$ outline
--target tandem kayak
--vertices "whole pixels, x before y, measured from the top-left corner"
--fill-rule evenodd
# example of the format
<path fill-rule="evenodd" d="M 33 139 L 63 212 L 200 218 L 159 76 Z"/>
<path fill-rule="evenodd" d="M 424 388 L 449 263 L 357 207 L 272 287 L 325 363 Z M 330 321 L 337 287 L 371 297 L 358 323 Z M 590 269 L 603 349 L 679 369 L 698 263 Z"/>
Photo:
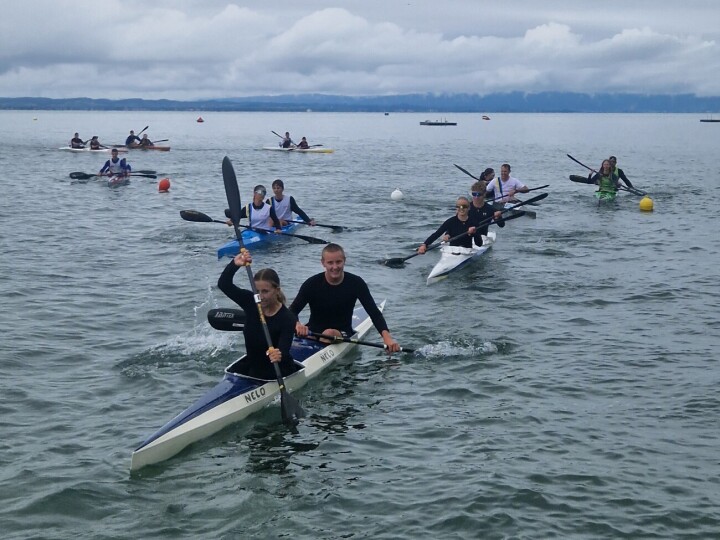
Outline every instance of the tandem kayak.
<path fill-rule="evenodd" d="M 280 392 L 277 381 L 252 378 L 242 374 L 240 368 L 243 363 L 244 356 L 228 366 L 221 381 L 201 397 L 197 401 L 144 440 L 132 453 L 130 469 L 134 471 L 151 464 L 162 462 L 177 454 L 192 443 L 208 437 L 229 425 L 242 420 L 277 400 Z M 291 353 L 300 370 L 284 378 L 285 386 L 290 393 L 297 390 L 355 347 L 355 343 L 341 342 L 325 346 L 317 341 L 295 338 L 291 349 Z M 355 331 L 353 338 L 360 339 L 371 329 L 372 322 L 363 307 L 354 309 L 353 324 Z M 384 300 L 378 307 L 382 310 L 385 304 Z"/>
<path fill-rule="evenodd" d="M 448 277 L 448 275 L 468 266 L 492 247 L 496 239 L 496 231 L 490 231 L 487 236 L 483 236 L 483 246 L 478 246 L 474 245 L 470 248 L 455 246 L 445 245 L 440 248 L 441 255 L 440 259 L 433 268 L 427 278 L 427 285 L 437 282 Z"/>
<path fill-rule="evenodd" d="M 136 150 L 151 151 L 149 150 L 160 151 L 170 151 L 171 147 L 170 146 L 162 145 L 143 146 L 135 145 L 129 146 L 120 146 L 114 147 L 121 151 Z"/>
<path fill-rule="evenodd" d="M 298 153 L 333 153 L 334 149 L 323 147 L 311 147 L 306 149 L 296 148 L 284 148 L 276 146 L 266 146 L 261 148 L 262 150 L 273 151 L 287 152 Z"/>
<path fill-rule="evenodd" d="M 82 152 L 91 153 L 110 153 L 113 148 L 91 149 L 89 147 L 81 148 L 74 148 L 67 146 L 63 147 L 59 147 L 59 150 L 67 151 L 75 153 L 84 153 Z M 118 152 L 121 153 L 127 152 L 127 150 L 118 148 Z"/>
<path fill-rule="evenodd" d="M 287 237 L 276 234 L 271 230 L 267 234 L 246 229 L 241 232 L 244 246 L 257 246 L 278 241 Z M 239 253 L 239 244 L 237 238 L 229 241 L 217 250 L 218 259 L 225 257 L 231 258 Z M 285 233 L 292 233 L 298 227 L 298 223 L 289 223 L 280 230 Z"/>

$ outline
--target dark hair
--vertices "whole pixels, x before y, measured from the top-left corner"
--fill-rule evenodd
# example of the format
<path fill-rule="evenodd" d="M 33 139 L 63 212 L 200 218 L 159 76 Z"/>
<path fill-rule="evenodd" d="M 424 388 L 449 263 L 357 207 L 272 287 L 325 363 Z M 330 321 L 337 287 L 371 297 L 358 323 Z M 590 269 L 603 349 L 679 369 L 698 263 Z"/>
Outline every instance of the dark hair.
<path fill-rule="evenodd" d="M 616 156 L 611 156 L 607 159 L 612 160 L 613 160 L 617 161 L 617 160 Z"/>
<path fill-rule="evenodd" d="M 281 187 L 280 188 L 284 189 L 284 184 L 282 180 L 280 179 L 275 179 L 277 180 L 273 181 L 272 186 L 273 188 L 277 186 Z"/>
<path fill-rule="evenodd" d="M 495 170 L 489 167 L 487 168 L 486 168 L 480 176 L 480 181 L 486 181 L 486 176 L 487 176 L 492 173 L 493 175 Z"/>
<path fill-rule="evenodd" d="M 511 167 L 508 163 L 504 163 L 501 167 L 501 168 L 506 167 L 509 173 L 511 171 Z"/>
<path fill-rule="evenodd" d="M 264 185 L 259 185 L 261 184 L 254 186 L 253 192 L 262 191 L 263 197 L 267 192 L 267 191 Z"/>
<path fill-rule="evenodd" d="M 271 284 L 277 290 L 277 299 L 281 304 L 285 305 L 287 300 L 280 286 L 280 279 L 276 271 L 270 268 L 264 268 L 254 273 L 254 281 L 265 281 Z"/>
<path fill-rule="evenodd" d="M 328 243 L 323 249 L 321 255 L 321 260 L 323 260 L 326 253 L 342 252 L 343 258 L 347 257 L 346 256 L 344 250 L 339 244 L 333 243 Z"/>

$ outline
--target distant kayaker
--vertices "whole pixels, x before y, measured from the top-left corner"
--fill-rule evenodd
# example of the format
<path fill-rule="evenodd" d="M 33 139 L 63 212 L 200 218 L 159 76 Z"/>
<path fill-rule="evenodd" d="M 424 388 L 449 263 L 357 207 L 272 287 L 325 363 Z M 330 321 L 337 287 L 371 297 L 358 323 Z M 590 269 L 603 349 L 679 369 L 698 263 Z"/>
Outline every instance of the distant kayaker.
<path fill-rule="evenodd" d="M 84 141 L 79 137 L 79 133 L 75 132 L 74 137 L 70 140 L 69 147 L 74 148 L 80 149 L 85 148 L 85 141 Z"/>
<path fill-rule="evenodd" d="M 130 130 L 129 135 L 126 139 L 125 142 L 125 146 L 133 146 L 140 143 L 141 142 L 141 138 L 134 134 L 134 130 Z"/>
<path fill-rule="evenodd" d="M 117 149 L 113 148 L 111 151 L 111 158 L 107 160 L 99 172 L 99 175 L 116 176 L 127 176 L 131 171 L 131 167 L 127 162 L 125 158 L 119 158 Z"/>
<path fill-rule="evenodd" d="M 626 176 L 623 170 L 617 167 L 617 158 L 614 156 L 610 156 L 609 161 L 615 175 L 627 185 L 627 187 L 633 188 L 633 186 L 629 179 Z"/>
<path fill-rule="evenodd" d="M 154 143 L 149 139 L 147 134 L 143 134 L 143 135 L 138 144 L 138 146 L 143 147 L 149 147 L 154 146 Z"/>
<path fill-rule="evenodd" d="M 510 176 L 511 168 L 509 164 L 506 163 L 501 166 L 500 177 L 488 182 L 487 189 L 488 194 L 492 193 L 492 197 L 495 203 L 515 202 L 514 197 L 516 193 L 525 193 L 529 191 L 529 188 L 516 178 Z"/>
<path fill-rule="evenodd" d="M 315 220 L 309 217 L 297 204 L 293 196 L 284 196 L 284 182 L 280 179 L 276 179 L 272 184 L 273 197 L 269 198 L 266 202 L 272 206 L 282 226 L 287 225 L 292 219 L 293 212 L 299 216 L 305 223 L 311 226 L 315 226 Z"/>
<path fill-rule="evenodd" d="M 90 141 L 90 148 L 91 150 L 95 150 L 106 149 L 107 147 L 103 145 L 99 142 L 98 136 L 93 136 Z"/>
<path fill-rule="evenodd" d="M 449 245 L 468 248 L 472 248 L 474 238 L 476 246 L 482 245 L 482 239 L 476 226 L 479 222 L 477 214 L 470 214 L 470 207 L 471 203 L 467 197 L 462 196 L 457 198 L 455 207 L 456 211 L 455 215 L 449 218 L 432 234 L 418 247 L 417 251 L 420 255 L 425 254 L 429 246 L 436 240 L 442 236 L 445 242 L 450 241 L 451 238 L 460 237 L 451 241 Z"/>
<path fill-rule="evenodd" d="M 250 227 L 267 231 L 270 227 L 274 227 L 275 231 L 280 231 L 282 226 L 272 205 L 263 201 L 266 195 L 266 188 L 262 185 L 256 185 L 253 191 L 253 202 L 241 208 L 240 219 L 247 218 L 249 222 Z M 226 208 L 225 214 L 228 218 L 227 225 L 232 226 L 230 210 Z"/>
<path fill-rule="evenodd" d="M 616 193 L 619 186 L 619 177 L 614 172 L 610 160 L 607 159 L 603 161 L 599 172 L 593 171 L 588 175 L 589 182 L 598 185 L 598 191 L 601 192 Z"/>
<path fill-rule="evenodd" d="M 286 131 L 284 136 L 283 139 L 280 144 L 282 148 L 290 148 L 294 145 L 290 136 L 289 132 Z"/>
<path fill-rule="evenodd" d="M 271 339 L 272 347 L 268 347 L 254 295 L 251 290 L 240 288 L 233 284 L 233 277 L 240 268 L 252 263 L 252 257 L 249 251 L 244 251 L 239 254 L 226 266 L 218 280 L 218 288 L 242 308 L 246 316 L 243 331 L 245 340 L 246 356 L 242 363 L 239 371 L 247 376 L 263 379 L 275 379 L 275 373 L 272 364 L 277 363 L 283 376 L 287 376 L 298 370 L 290 352 L 297 318 L 285 305 L 286 298 L 280 286 L 280 279 L 275 270 L 268 268 L 261 269 L 254 274 L 255 287 L 259 296 L 262 311 Z"/>
<path fill-rule="evenodd" d="M 301 149 L 305 149 L 309 148 L 309 145 L 306 139 L 307 138 L 303 136 L 301 139 L 300 143 L 297 144 L 297 148 Z"/>
<path fill-rule="evenodd" d="M 295 331 L 298 336 L 305 337 L 311 332 L 315 334 L 323 334 L 348 337 L 353 335 L 352 318 L 355 305 L 358 299 L 380 334 L 388 352 L 400 352 L 400 346 L 392 337 L 385 320 L 370 292 L 367 284 L 360 276 L 344 271 L 346 257 L 343 249 L 339 244 L 329 243 L 322 249 L 321 263 L 325 271 L 310 277 L 304 282 L 289 309 L 296 315 L 300 314 L 306 305 L 310 305 L 310 316 L 307 325 L 297 321 Z"/>
<path fill-rule="evenodd" d="M 475 219 L 478 224 L 493 217 L 499 227 L 504 227 L 505 223 L 502 217 L 502 212 L 494 209 L 493 205 L 485 200 L 486 188 L 486 182 L 479 181 L 472 184 L 471 191 L 472 201 L 469 210 L 470 217 Z M 479 234 L 487 236 L 489 223 L 477 229 Z M 482 236 L 480 236 L 481 244 L 482 246 Z"/>

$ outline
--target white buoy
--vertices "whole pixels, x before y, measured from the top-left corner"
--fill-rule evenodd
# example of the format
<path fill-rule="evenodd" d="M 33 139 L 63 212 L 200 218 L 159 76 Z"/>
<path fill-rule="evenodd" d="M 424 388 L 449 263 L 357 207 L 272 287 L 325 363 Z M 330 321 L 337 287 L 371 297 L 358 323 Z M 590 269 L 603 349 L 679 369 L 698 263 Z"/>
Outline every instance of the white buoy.
<path fill-rule="evenodd" d="M 396 188 L 391 194 L 391 199 L 394 201 L 398 201 L 403 199 L 404 198 L 404 194 L 402 192 L 399 188 Z"/>

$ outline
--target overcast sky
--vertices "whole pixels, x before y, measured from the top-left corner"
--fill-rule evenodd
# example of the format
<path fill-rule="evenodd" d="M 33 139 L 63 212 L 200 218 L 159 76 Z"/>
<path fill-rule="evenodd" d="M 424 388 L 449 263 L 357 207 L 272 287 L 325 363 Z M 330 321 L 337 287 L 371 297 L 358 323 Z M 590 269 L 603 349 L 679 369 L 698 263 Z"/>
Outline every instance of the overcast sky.
<path fill-rule="evenodd" d="M 431 0 L 329 0 L 258 0 L 254 1 L 204 0 L 20 0 L 3 3 L 0 21 L 0 96 L 194 99 L 292 93 L 318 93 L 356 95 L 456 92 L 486 93 L 513 91 L 633 92 L 666 94 L 693 93 L 702 96 L 720 96 L 720 0 Z"/>

